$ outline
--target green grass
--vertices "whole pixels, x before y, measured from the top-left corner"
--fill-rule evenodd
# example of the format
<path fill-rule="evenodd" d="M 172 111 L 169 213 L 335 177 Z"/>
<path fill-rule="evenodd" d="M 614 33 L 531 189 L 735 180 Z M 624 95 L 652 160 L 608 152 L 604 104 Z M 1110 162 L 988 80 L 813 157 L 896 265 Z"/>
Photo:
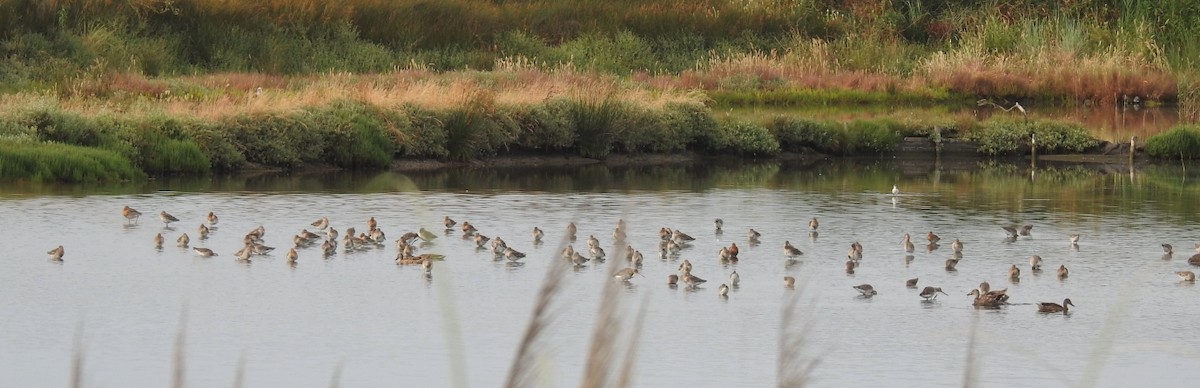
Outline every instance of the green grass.
<path fill-rule="evenodd" d="M 1145 152 L 1152 157 L 1169 160 L 1190 159 L 1200 158 L 1200 126 L 1188 125 L 1176 127 L 1168 131 L 1153 136 L 1146 140 Z"/>
<path fill-rule="evenodd" d="M 87 147 L 53 143 L 19 143 L 0 141 L 0 179 L 25 179 L 36 181 L 89 182 L 127 180 L 144 178 L 144 174 L 125 158 L 115 152 Z"/>

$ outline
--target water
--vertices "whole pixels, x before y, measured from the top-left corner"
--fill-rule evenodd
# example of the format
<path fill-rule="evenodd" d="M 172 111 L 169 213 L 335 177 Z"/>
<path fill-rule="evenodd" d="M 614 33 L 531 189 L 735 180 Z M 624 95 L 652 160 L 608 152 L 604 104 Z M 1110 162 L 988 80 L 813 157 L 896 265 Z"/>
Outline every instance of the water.
<path fill-rule="evenodd" d="M 1200 341 L 1193 333 L 1198 289 L 1177 279 L 1195 242 L 1197 178 L 1195 166 L 1044 166 L 1032 174 L 1027 165 L 898 163 L 887 161 L 847 161 L 805 166 L 771 164 L 507 170 L 476 169 L 410 174 L 385 173 L 166 179 L 141 184 L 102 186 L 8 185 L 0 197 L 4 271 L 0 271 L 0 377 L 8 386 L 68 386 L 77 330 L 82 329 L 83 380 L 87 386 L 168 386 L 177 336 L 182 326 L 188 386 L 231 386 L 240 369 L 244 386 L 327 386 L 337 373 L 343 387 L 503 385 L 541 284 L 561 248 L 567 222 L 579 224 L 578 250 L 594 234 L 613 259 L 613 228 L 622 217 L 629 224 L 628 242 L 646 255 L 645 275 L 619 287 L 621 328 L 628 332 L 642 303 L 646 307 L 637 354 L 635 385 L 766 386 L 775 383 L 782 306 L 797 293 L 804 358 L 820 360 L 810 377 L 817 386 L 960 386 L 968 369 L 968 342 L 974 332 L 975 380 L 982 386 L 1181 386 L 1200 377 Z M 604 264 L 564 271 L 564 288 L 553 308 L 555 319 L 538 351 L 547 386 L 570 386 L 580 382 L 604 286 L 609 282 Z M 283 257 L 293 235 L 324 215 L 341 231 L 375 217 L 391 239 L 422 226 L 443 235 L 419 251 L 447 254 L 427 280 L 418 266 L 396 266 L 394 245 L 322 259 L 317 248 L 303 249 L 294 268 Z M 446 214 L 529 254 L 522 266 L 511 266 L 440 226 Z M 241 265 L 232 258 L 243 234 L 262 224 L 274 253 Z M 984 280 L 1009 291 L 1013 307 L 977 311 L 965 294 Z M 698 238 L 680 257 L 660 260 L 656 252 L 660 227 L 678 228 Z M 707 282 L 701 289 L 669 288 L 664 282 L 685 258 Z M 927 304 L 903 283 L 914 276 L 949 293 Z M 1070 314 L 1039 314 L 1030 303 L 1069 298 L 1077 305 Z M 183 232 L 221 255 L 203 259 L 172 243 Z M 865 258 L 854 275 L 843 273 L 845 252 L 854 240 L 865 245 Z M 956 273 L 942 269 L 954 237 L 967 246 Z M 218 229 L 201 242 L 195 230 L 209 210 L 222 217 Z M 1033 224 L 1033 235 L 1007 243 L 1001 225 Z M 736 268 L 743 281 L 725 300 L 717 297 L 717 286 Z M 805 252 L 800 265 L 784 268 L 783 241 L 790 241 Z M 732 243 L 742 247 L 739 264 L 719 264 L 717 250 Z M 146 213 L 136 226 L 125 226 L 119 210 L 127 204 Z M 926 252 L 924 235 L 932 229 L 944 238 L 942 249 Z M 154 214 L 165 209 L 182 220 L 166 231 Z M 904 233 L 911 233 L 918 248 L 909 261 L 900 245 Z M 1028 257 L 1036 253 L 1046 260 L 1043 274 L 1029 273 Z M 860 299 L 852 285 L 872 283 L 880 295 Z M 62 243 L 66 261 L 52 264 L 44 252 Z M 529 232 L 534 225 L 546 230 L 546 243 L 533 244 Z M 1006 271 L 1012 263 L 1023 269 L 1020 283 L 1009 283 Z M 811 239 L 806 226 L 811 216 L 821 219 L 819 235 Z M 169 241 L 161 252 L 153 248 L 152 237 L 162 231 Z M 749 227 L 764 233 L 759 245 L 746 241 Z M 1053 274 L 1060 264 L 1069 267 L 1071 276 L 1062 282 Z M 1178 253 L 1164 259 L 1159 243 L 1173 243 Z M 782 286 L 785 274 L 799 278 L 795 291 Z M 725 219 L 724 234 L 714 233 L 713 218 Z M 1083 236 L 1076 250 L 1066 240 L 1074 232 Z M 898 198 L 885 194 L 895 182 L 903 190 Z"/>

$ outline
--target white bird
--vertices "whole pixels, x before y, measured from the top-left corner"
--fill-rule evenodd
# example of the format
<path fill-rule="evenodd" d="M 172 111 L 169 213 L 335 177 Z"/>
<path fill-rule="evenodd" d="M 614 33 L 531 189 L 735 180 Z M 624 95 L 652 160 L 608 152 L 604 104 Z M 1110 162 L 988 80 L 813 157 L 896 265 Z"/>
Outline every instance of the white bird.
<path fill-rule="evenodd" d="M 897 185 L 893 185 L 893 187 L 891 193 L 894 195 L 898 195 L 900 192 Z"/>

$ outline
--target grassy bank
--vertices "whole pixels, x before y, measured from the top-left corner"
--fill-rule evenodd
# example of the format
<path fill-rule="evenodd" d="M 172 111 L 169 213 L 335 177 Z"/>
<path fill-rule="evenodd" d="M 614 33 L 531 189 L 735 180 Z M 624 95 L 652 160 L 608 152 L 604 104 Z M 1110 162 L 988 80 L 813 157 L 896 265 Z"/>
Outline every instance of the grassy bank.
<path fill-rule="evenodd" d="M 143 172 L 152 174 L 199 173 L 236 170 L 252 165 L 286 169 L 316 165 L 355 169 L 385 169 L 396 158 L 470 161 L 501 155 L 568 155 L 602 159 L 614 154 L 654 154 L 687 152 L 760 158 L 810 150 L 833 155 L 878 155 L 894 150 L 904 136 L 967 136 L 991 147 L 980 151 L 996 155 L 1011 151 L 1002 146 L 1036 132 L 1046 140 L 1046 150 L 1078 151 L 1094 142 L 1082 127 L 1040 120 L 1027 124 L 994 120 L 981 123 L 920 119 L 814 120 L 785 116 L 748 121 L 712 111 L 707 95 L 690 91 L 657 90 L 611 76 L 565 72 L 468 72 L 458 73 L 404 72 L 381 76 L 330 75 L 298 79 L 279 78 L 277 87 L 247 93 L 233 83 L 244 75 L 171 80 L 163 85 L 175 93 L 149 92 L 156 81 L 128 78 L 111 86 L 106 99 L 74 98 L 22 93 L 5 95 L 0 103 L 0 143 L 12 150 L 87 149 L 122 161 L 136 171 L 115 176 L 127 180 Z M 57 180 L 106 180 L 114 177 L 93 173 L 48 173 L 29 168 L 5 172 L 5 177 Z M 127 168 L 83 159 L 63 158 L 62 163 Z"/>
<path fill-rule="evenodd" d="M 252 73 L 266 82 L 275 76 L 329 73 L 385 73 L 401 69 L 439 71 L 477 70 L 560 69 L 616 75 L 655 88 L 706 90 L 718 102 L 731 105 L 940 101 L 978 98 L 1038 100 L 1060 103 L 1116 104 L 1128 97 L 1166 103 L 1197 100 L 1199 43 L 1193 38 L 1200 30 L 1200 10 L 1186 1 L 1005 1 L 755 1 L 706 0 L 698 1 L 486 1 L 354 0 L 335 4 L 309 1 L 148 1 L 0 0 L 0 88 L 10 91 L 47 91 L 64 96 L 104 97 L 110 77 L 168 77 L 222 73 Z"/>

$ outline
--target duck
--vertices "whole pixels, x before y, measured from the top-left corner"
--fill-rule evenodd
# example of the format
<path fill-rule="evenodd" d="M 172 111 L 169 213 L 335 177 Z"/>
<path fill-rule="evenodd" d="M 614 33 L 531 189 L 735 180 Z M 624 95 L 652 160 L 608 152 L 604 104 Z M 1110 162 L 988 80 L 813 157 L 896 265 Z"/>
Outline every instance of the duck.
<path fill-rule="evenodd" d="M 1001 305 L 1006 304 L 1009 297 L 1006 293 L 1006 289 L 996 290 L 997 291 L 981 292 L 978 288 L 970 292 L 967 296 L 974 296 L 973 306 L 982 307 L 997 307 Z"/>
<path fill-rule="evenodd" d="M 1198 253 L 1188 258 L 1190 259 L 1186 260 L 1190 265 L 1199 266 L 1200 266 L 1200 253 Z"/>
<path fill-rule="evenodd" d="M 937 294 L 940 293 L 948 295 L 939 287 L 927 286 L 918 294 L 927 301 L 931 300 L 936 299 Z"/>
<path fill-rule="evenodd" d="M 1038 311 L 1045 313 L 1057 313 L 1061 312 L 1065 314 L 1068 313 L 1069 307 L 1067 306 L 1074 306 L 1072 302 L 1069 298 L 1066 298 L 1061 305 L 1057 303 L 1049 302 L 1038 302 Z"/>
<path fill-rule="evenodd" d="M 852 287 L 860 292 L 861 296 L 865 297 L 869 297 L 877 295 L 877 291 L 873 287 L 872 285 L 868 284 L 862 284 L 855 286 Z"/>

